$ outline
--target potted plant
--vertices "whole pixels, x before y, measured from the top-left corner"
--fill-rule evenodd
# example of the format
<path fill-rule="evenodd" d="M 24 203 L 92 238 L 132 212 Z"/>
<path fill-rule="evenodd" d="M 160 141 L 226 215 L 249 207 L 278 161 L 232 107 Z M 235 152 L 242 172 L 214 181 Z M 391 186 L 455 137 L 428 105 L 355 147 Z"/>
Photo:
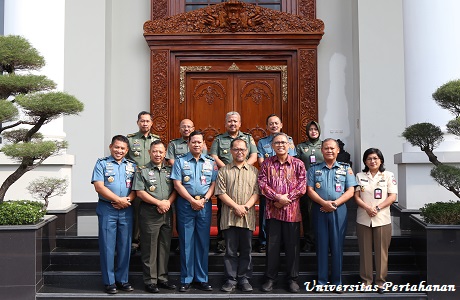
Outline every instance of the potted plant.
<path fill-rule="evenodd" d="M 430 285 L 437 285 L 441 286 L 454 285 L 458 291 L 460 287 L 460 273 L 458 269 L 460 262 L 460 201 L 446 201 L 425 204 L 420 210 L 420 215 L 415 214 L 410 216 L 411 226 L 412 243 L 417 255 L 417 262 L 422 270 L 422 278 Z M 430 174 L 439 184 L 453 193 L 456 197 L 460 197 L 460 168 L 454 165 L 450 165 L 440 162 L 433 151 L 444 139 L 443 133 L 440 127 L 430 123 L 417 123 L 406 128 L 402 135 L 406 140 L 414 146 L 418 146 L 427 155 L 430 162 L 434 164 Z M 456 117 L 447 123 L 447 132 L 455 135 L 460 136 L 460 80 L 453 80 L 439 87 L 432 96 L 438 105 L 450 111 Z M 450 292 L 427 290 L 429 299 L 460 299 L 459 292 Z"/>
<path fill-rule="evenodd" d="M 2 268 L 0 275 L 0 294 L 12 299 L 35 299 L 35 293 L 43 283 L 42 270 L 49 264 L 48 253 L 54 248 L 55 232 L 55 216 L 43 216 L 46 211 L 40 202 L 41 210 L 32 213 L 33 217 L 23 212 L 34 211 L 38 204 L 30 201 L 13 202 L 4 200 L 7 190 L 22 176 L 27 172 L 33 170 L 49 157 L 58 154 L 67 147 L 67 142 L 60 140 L 46 140 L 39 131 L 42 126 L 59 117 L 66 115 L 75 115 L 83 110 L 83 104 L 73 96 L 63 92 L 53 91 L 57 85 L 45 76 L 32 74 L 32 71 L 38 70 L 45 65 L 44 59 L 38 52 L 25 38 L 18 36 L 0 36 L 0 133 L 6 143 L 1 147 L 0 151 L 7 157 L 18 162 L 18 167 L 0 185 L 0 206 L 2 217 L 4 221 L 0 227 L 0 264 Z"/>

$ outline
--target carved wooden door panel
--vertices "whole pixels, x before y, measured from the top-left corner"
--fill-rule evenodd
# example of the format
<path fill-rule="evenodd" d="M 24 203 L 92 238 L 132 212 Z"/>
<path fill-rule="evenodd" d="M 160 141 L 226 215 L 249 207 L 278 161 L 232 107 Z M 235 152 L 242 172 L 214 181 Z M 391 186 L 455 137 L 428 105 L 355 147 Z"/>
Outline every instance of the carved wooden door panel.
<path fill-rule="evenodd" d="M 240 130 L 252 134 L 256 142 L 261 138 L 267 135 L 265 122 L 268 115 L 274 113 L 281 116 L 286 109 L 281 101 L 280 72 L 272 72 L 209 73 L 187 73 L 186 88 L 186 114 L 193 120 L 196 129 L 204 132 L 207 145 L 209 149 L 216 135 L 225 132 L 225 115 L 230 111 L 238 111 L 242 118 L 242 125 Z"/>

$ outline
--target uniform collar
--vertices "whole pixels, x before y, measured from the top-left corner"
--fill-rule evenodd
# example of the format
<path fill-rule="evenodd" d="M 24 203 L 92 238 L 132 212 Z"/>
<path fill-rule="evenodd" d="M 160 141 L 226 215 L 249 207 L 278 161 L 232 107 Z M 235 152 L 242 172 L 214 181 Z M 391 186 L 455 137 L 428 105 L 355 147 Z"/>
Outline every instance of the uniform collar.
<path fill-rule="evenodd" d="M 110 155 L 108 160 L 112 162 L 114 162 L 118 164 L 118 163 L 115 158 L 111 155 Z M 123 157 L 120 163 L 125 163 L 127 161 L 125 157 Z"/>
<path fill-rule="evenodd" d="M 241 131 L 238 131 L 236 138 L 237 137 L 242 137 L 243 135 Z M 223 136 L 227 136 L 231 138 L 232 138 L 228 132 L 227 130 L 223 135 Z"/>
<path fill-rule="evenodd" d="M 152 133 L 150 131 L 149 134 L 147 136 L 143 136 L 145 135 L 140 131 L 138 131 L 136 135 L 136 137 L 143 138 L 143 139 L 150 138 L 152 137 Z"/>
<path fill-rule="evenodd" d="M 156 166 L 151 160 L 146 166 L 146 167 L 151 168 L 156 168 Z M 160 169 L 162 169 L 166 167 L 165 162 L 163 161 L 160 166 Z"/>
<path fill-rule="evenodd" d="M 187 161 L 192 161 L 190 160 L 194 159 L 194 157 L 191 152 L 188 152 L 184 158 Z M 201 153 L 200 158 L 198 159 L 205 160 L 206 156 L 205 154 Z"/>

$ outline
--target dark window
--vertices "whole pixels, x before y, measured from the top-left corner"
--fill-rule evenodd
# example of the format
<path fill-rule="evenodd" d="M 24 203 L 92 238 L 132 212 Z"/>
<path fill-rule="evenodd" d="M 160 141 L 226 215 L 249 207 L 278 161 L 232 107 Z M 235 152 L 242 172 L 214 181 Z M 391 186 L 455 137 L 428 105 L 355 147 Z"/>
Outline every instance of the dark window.
<path fill-rule="evenodd" d="M 186 0 L 186 12 L 206 7 L 207 6 L 224 2 L 226 2 L 226 0 Z M 281 0 L 245 0 L 241 2 L 245 2 L 249 3 L 276 10 L 281 11 Z"/>

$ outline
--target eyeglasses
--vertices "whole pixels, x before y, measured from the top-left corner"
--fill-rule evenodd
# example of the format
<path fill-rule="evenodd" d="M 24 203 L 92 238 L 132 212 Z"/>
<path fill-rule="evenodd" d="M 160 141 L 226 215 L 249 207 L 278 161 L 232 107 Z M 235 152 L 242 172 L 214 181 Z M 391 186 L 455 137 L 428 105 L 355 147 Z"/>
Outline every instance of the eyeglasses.
<path fill-rule="evenodd" d="M 284 141 L 279 141 L 272 143 L 277 146 L 279 146 L 288 144 L 288 142 Z"/>
<path fill-rule="evenodd" d="M 235 152 L 240 152 L 241 153 L 247 151 L 247 149 L 246 148 L 242 149 L 244 148 L 232 148 L 231 150 Z"/>
<path fill-rule="evenodd" d="M 377 161 L 381 159 L 377 157 L 376 157 L 370 157 L 365 160 L 367 161 Z"/>

